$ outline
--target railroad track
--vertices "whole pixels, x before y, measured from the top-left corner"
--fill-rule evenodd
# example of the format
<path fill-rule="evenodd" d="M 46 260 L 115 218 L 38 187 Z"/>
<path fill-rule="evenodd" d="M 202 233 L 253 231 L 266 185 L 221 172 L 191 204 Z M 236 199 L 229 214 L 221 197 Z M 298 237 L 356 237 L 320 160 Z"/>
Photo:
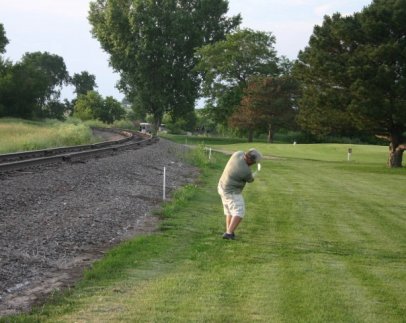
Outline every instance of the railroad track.
<path fill-rule="evenodd" d="M 0 172 L 4 172 L 17 170 L 39 165 L 60 162 L 72 162 L 86 158 L 90 158 L 107 154 L 111 154 L 121 150 L 130 149 L 138 149 L 157 142 L 160 139 L 151 135 L 128 130 L 116 129 L 107 129 L 97 128 L 98 131 L 112 132 L 117 135 L 120 135 L 121 139 L 100 142 L 93 144 L 55 148 L 40 150 L 19 152 L 8 154 L 0 154 Z"/>

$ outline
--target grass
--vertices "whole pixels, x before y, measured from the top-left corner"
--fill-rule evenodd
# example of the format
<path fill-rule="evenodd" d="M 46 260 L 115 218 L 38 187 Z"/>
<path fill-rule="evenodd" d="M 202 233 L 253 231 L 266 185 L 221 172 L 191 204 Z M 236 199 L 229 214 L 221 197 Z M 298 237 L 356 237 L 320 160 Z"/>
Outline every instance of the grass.
<path fill-rule="evenodd" d="M 246 139 L 194 136 L 177 135 L 163 134 L 165 138 L 169 139 L 181 144 L 201 145 L 215 149 L 231 152 L 238 150 L 247 150 L 255 146 L 260 147 L 262 152 L 269 157 L 292 158 L 301 160 L 306 159 L 318 161 L 347 161 L 348 155 L 348 148 L 352 148 L 352 153 L 350 161 L 357 163 L 380 164 L 385 165 L 388 155 L 388 147 L 383 146 L 371 145 L 337 144 L 296 144 L 298 145 L 277 143 L 273 144 L 264 144 L 263 142 L 247 143 Z"/>
<path fill-rule="evenodd" d="M 375 146 L 353 146 L 354 161 L 346 161 L 346 145 L 268 145 L 258 142 L 255 146 L 268 157 L 262 163 L 262 170 L 253 184 L 249 184 L 244 192 L 247 205 L 247 214 L 238 231 L 236 241 L 225 241 L 220 238 L 224 228 L 221 203 L 216 191 L 217 181 L 227 160 L 226 155 L 215 153 L 209 162 L 201 144 L 193 153 L 194 161 L 202 167 L 202 176 L 198 185 L 188 185 L 177 192 L 172 201 L 164 205 L 158 215 L 163 218 L 158 233 L 135 238 L 114 249 L 102 260 L 94 264 L 76 288 L 53 298 L 51 302 L 27 315 L 5 318 L 18 322 L 296 322 L 406 322 L 406 230 L 405 169 L 389 169 L 385 167 L 385 149 Z M 231 151 L 254 146 L 245 144 L 220 144 L 216 148 Z"/>
<path fill-rule="evenodd" d="M 92 137 L 92 132 L 88 126 L 77 120 L 71 119 L 67 122 L 62 122 L 54 120 L 49 120 L 45 122 L 41 121 L 32 121 L 20 119 L 6 118 L 0 118 L 0 154 L 22 151 L 36 150 L 54 147 L 70 146 L 91 143 L 96 140 Z"/>
<path fill-rule="evenodd" d="M 178 143 L 180 144 L 195 145 L 203 144 L 220 145 L 237 144 L 246 142 L 246 139 L 238 138 L 213 137 L 205 136 L 198 136 L 178 135 L 162 133 L 161 132 L 160 136 Z"/>

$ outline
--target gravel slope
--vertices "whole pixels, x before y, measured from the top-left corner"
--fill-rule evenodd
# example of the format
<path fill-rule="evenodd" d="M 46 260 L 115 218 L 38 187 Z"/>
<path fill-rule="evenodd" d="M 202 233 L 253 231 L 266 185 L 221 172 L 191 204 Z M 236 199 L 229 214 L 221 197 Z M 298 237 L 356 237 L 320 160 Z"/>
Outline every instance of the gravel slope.
<path fill-rule="evenodd" d="M 162 186 L 163 166 L 166 168 L 168 190 L 172 190 L 194 180 L 197 175 L 197 170 L 181 161 L 186 148 L 162 139 L 158 143 L 141 149 L 120 152 L 115 155 L 73 163 L 65 163 L 58 165 L 42 166 L 38 169 L 26 170 L 13 174 L 0 174 L 0 316 L 27 310 L 34 304 L 42 301 L 52 290 L 69 286 L 80 277 L 83 268 L 102 256 L 105 250 L 121 241 L 138 233 L 154 231 L 157 219 L 151 215 L 151 210 L 162 202 Z"/>

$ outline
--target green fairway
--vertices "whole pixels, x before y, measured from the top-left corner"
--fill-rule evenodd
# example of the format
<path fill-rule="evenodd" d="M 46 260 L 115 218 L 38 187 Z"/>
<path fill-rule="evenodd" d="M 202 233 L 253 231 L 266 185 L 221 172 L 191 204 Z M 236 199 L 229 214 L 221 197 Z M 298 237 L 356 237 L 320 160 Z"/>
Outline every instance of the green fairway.
<path fill-rule="evenodd" d="M 66 294 L 55 298 L 53 303 L 34 311 L 31 315 L 17 317 L 15 321 L 68 322 L 371 322 L 406 322 L 406 202 L 405 169 L 389 169 L 385 167 L 387 148 L 377 146 L 353 146 L 352 161 L 347 161 L 347 145 L 298 145 L 236 144 L 224 145 L 220 142 L 212 148 L 228 151 L 256 147 L 265 154 L 261 171 L 253 184 L 249 184 L 244 192 L 248 212 L 238 231 L 235 242 L 220 239 L 225 227 L 221 203 L 216 191 L 217 182 L 228 157 L 220 153 L 214 153 L 209 163 L 201 146 L 194 150 L 204 167 L 202 177 L 198 184 L 185 187 L 160 212 L 164 219 L 158 233 L 134 239 L 115 249 L 93 266 L 79 286 Z"/>

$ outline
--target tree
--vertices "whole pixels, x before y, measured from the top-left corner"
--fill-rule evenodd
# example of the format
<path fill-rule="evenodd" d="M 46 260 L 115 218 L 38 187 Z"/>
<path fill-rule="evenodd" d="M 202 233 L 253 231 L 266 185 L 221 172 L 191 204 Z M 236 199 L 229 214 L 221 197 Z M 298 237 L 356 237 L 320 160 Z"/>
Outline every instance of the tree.
<path fill-rule="evenodd" d="M 97 109 L 102 109 L 104 103 L 103 98 L 98 92 L 90 91 L 85 94 L 79 96 L 75 103 L 73 116 L 85 121 L 90 120 L 95 118 L 95 113 L 93 112 L 99 110 Z"/>
<path fill-rule="evenodd" d="M 6 60 L 4 60 L 0 55 L 0 117 L 4 115 L 5 115 L 4 97 L 5 89 L 6 91 L 7 79 L 7 75 L 11 66 L 11 63 Z M 5 32 L 3 24 L 0 23 L 0 54 L 2 54 L 6 52 L 5 48 L 9 42 L 6 36 L 6 32 Z"/>
<path fill-rule="evenodd" d="M 296 78 L 302 83 L 302 97 L 299 102 L 299 122 L 305 128 L 316 134 L 342 133 L 346 131 L 361 131 L 387 139 L 390 144 L 388 163 L 389 167 L 401 167 L 403 152 L 405 148 L 406 114 L 406 46 L 405 38 L 406 22 L 406 0 L 374 0 L 370 6 L 352 16 L 346 17 L 336 14 L 331 17 L 326 16 L 322 26 L 316 26 L 306 49 L 299 53 L 299 58 L 294 69 Z"/>
<path fill-rule="evenodd" d="M 234 33 L 227 35 L 225 40 L 204 46 L 197 50 L 197 57 L 200 59 L 196 69 L 200 73 L 203 80 L 202 95 L 208 98 L 208 104 L 213 112 L 216 121 L 220 123 L 226 123 L 228 118 L 233 112 L 235 107 L 239 105 L 243 95 L 243 90 L 247 87 L 249 79 L 256 76 L 275 76 L 279 74 L 278 59 L 274 48 L 275 38 L 271 33 L 256 31 L 249 29 L 242 29 Z"/>
<path fill-rule="evenodd" d="M 2 82 L 2 92 L 0 96 L 0 102 L 3 106 L 3 115 L 26 118 L 31 118 L 35 117 L 42 118 L 49 117 L 54 113 L 48 113 L 54 108 L 59 110 L 60 106 L 56 108 L 55 101 L 58 101 L 62 85 L 67 83 L 69 79 L 69 75 L 62 57 L 44 52 L 36 52 L 34 53 L 26 53 L 21 60 L 14 65 L 10 64 L 3 75 Z M 58 116 L 61 113 L 57 112 Z"/>
<path fill-rule="evenodd" d="M 228 1 L 222 0 L 161 0 L 157 1 L 143 0 L 97 0 L 91 2 L 89 15 L 93 36 L 98 39 L 103 49 L 110 54 L 110 64 L 120 75 L 119 88 L 123 90 L 127 97 L 132 98 L 140 108 L 153 115 L 156 130 L 165 111 L 169 112 L 175 119 L 193 110 L 195 101 L 198 95 L 199 79 L 193 69 L 196 64 L 195 48 L 220 40 L 240 23 L 240 15 L 228 19 L 224 16 L 228 10 Z"/>
<path fill-rule="evenodd" d="M 74 116 L 83 120 L 97 119 L 105 123 L 112 124 L 114 121 L 123 119 L 126 114 L 125 110 L 119 102 L 109 95 L 105 100 L 97 91 L 89 91 L 85 94 L 81 94 L 75 103 L 74 110 Z"/>
<path fill-rule="evenodd" d="M 45 53 L 37 52 L 33 53 L 27 53 L 22 57 L 21 61 L 9 66 L 5 71 L 2 78 L 2 92 L 0 96 L 0 103 L 3 107 L 3 115 L 26 118 L 40 117 L 39 118 L 49 117 L 47 112 L 52 106 L 47 107 L 47 103 L 57 101 L 60 96 L 60 92 L 62 85 L 67 83 L 69 79 L 69 75 L 62 57 L 44 52 Z"/>
<path fill-rule="evenodd" d="M 30 76 L 35 71 L 30 71 L 20 64 L 13 65 L 10 63 L 2 69 L 0 80 L 0 117 L 8 116 L 9 117 L 32 118 L 36 102 L 36 84 Z"/>
<path fill-rule="evenodd" d="M 9 42 L 9 41 L 6 36 L 6 33 L 4 27 L 2 23 L 0 23 L 0 54 L 6 53 L 5 52 L 5 48 Z"/>
<path fill-rule="evenodd" d="M 13 65 L 9 60 L 3 61 L 0 56 L 0 117 L 5 116 L 10 116 L 27 118 L 40 117 L 38 118 L 53 117 L 62 119 L 67 108 L 65 104 L 58 102 L 61 86 L 69 81 L 69 75 L 62 57 L 44 52 L 45 53 L 37 52 L 33 53 L 27 53 L 22 57 L 21 61 Z M 0 54 L 5 53 L 5 47 L 8 43 L 3 26 L 4 25 L 0 24 Z"/>
<path fill-rule="evenodd" d="M 248 132 L 248 142 L 253 142 L 253 131 L 265 128 L 268 132 L 268 142 L 273 142 L 273 135 L 278 128 L 282 126 L 288 128 L 293 122 L 295 114 L 295 99 L 297 95 L 298 86 L 293 77 L 285 76 L 283 77 L 259 77 L 250 81 L 247 87 L 244 91 L 244 95 L 241 102 L 229 119 L 230 126 Z"/>
<path fill-rule="evenodd" d="M 98 119 L 105 123 L 110 124 L 114 123 L 114 121 L 123 119 L 125 117 L 126 113 L 125 109 L 124 109 L 120 103 L 112 97 L 110 96 L 109 96 L 104 99 L 102 106 L 95 106 L 93 109 L 93 115 L 95 119 Z"/>
<path fill-rule="evenodd" d="M 52 119 L 65 120 L 66 115 L 70 113 L 71 107 L 71 103 L 66 99 L 64 99 L 63 103 L 58 100 L 52 100 L 50 101 L 43 107 L 42 112 L 43 117 Z"/>
<path fill-rule="evenodd" d="M 93 91 L 97 86 L 96 82 L 95 81 L 96 77 L 94 75 L 90 74 L 86 71 L 82 71 L 81 73 L 74 73 L 74 74 L 70 81 L 75 88 L 75 92 L 77 96 L 77 97 L 82 94 L 86 94 L 89 91 Z"/>
<path fill-rule="evenodd" d="M 28 53 L 24 54 L 21 60 L 21 65 L 29 67 L 38 72 L 37 77 L 38 77 L 37 82 L 41 82 L 41 87 L 42 93 L 39 93 L 38 100 L 38 105 L 41 106 L 48 100 L 54 100 L 60 97 L 61 88 L 64 84 L 68 84 L 70 79 L 63 58 L 57 55 L 46 52 L 35 52 L 33 53 Z"/>

